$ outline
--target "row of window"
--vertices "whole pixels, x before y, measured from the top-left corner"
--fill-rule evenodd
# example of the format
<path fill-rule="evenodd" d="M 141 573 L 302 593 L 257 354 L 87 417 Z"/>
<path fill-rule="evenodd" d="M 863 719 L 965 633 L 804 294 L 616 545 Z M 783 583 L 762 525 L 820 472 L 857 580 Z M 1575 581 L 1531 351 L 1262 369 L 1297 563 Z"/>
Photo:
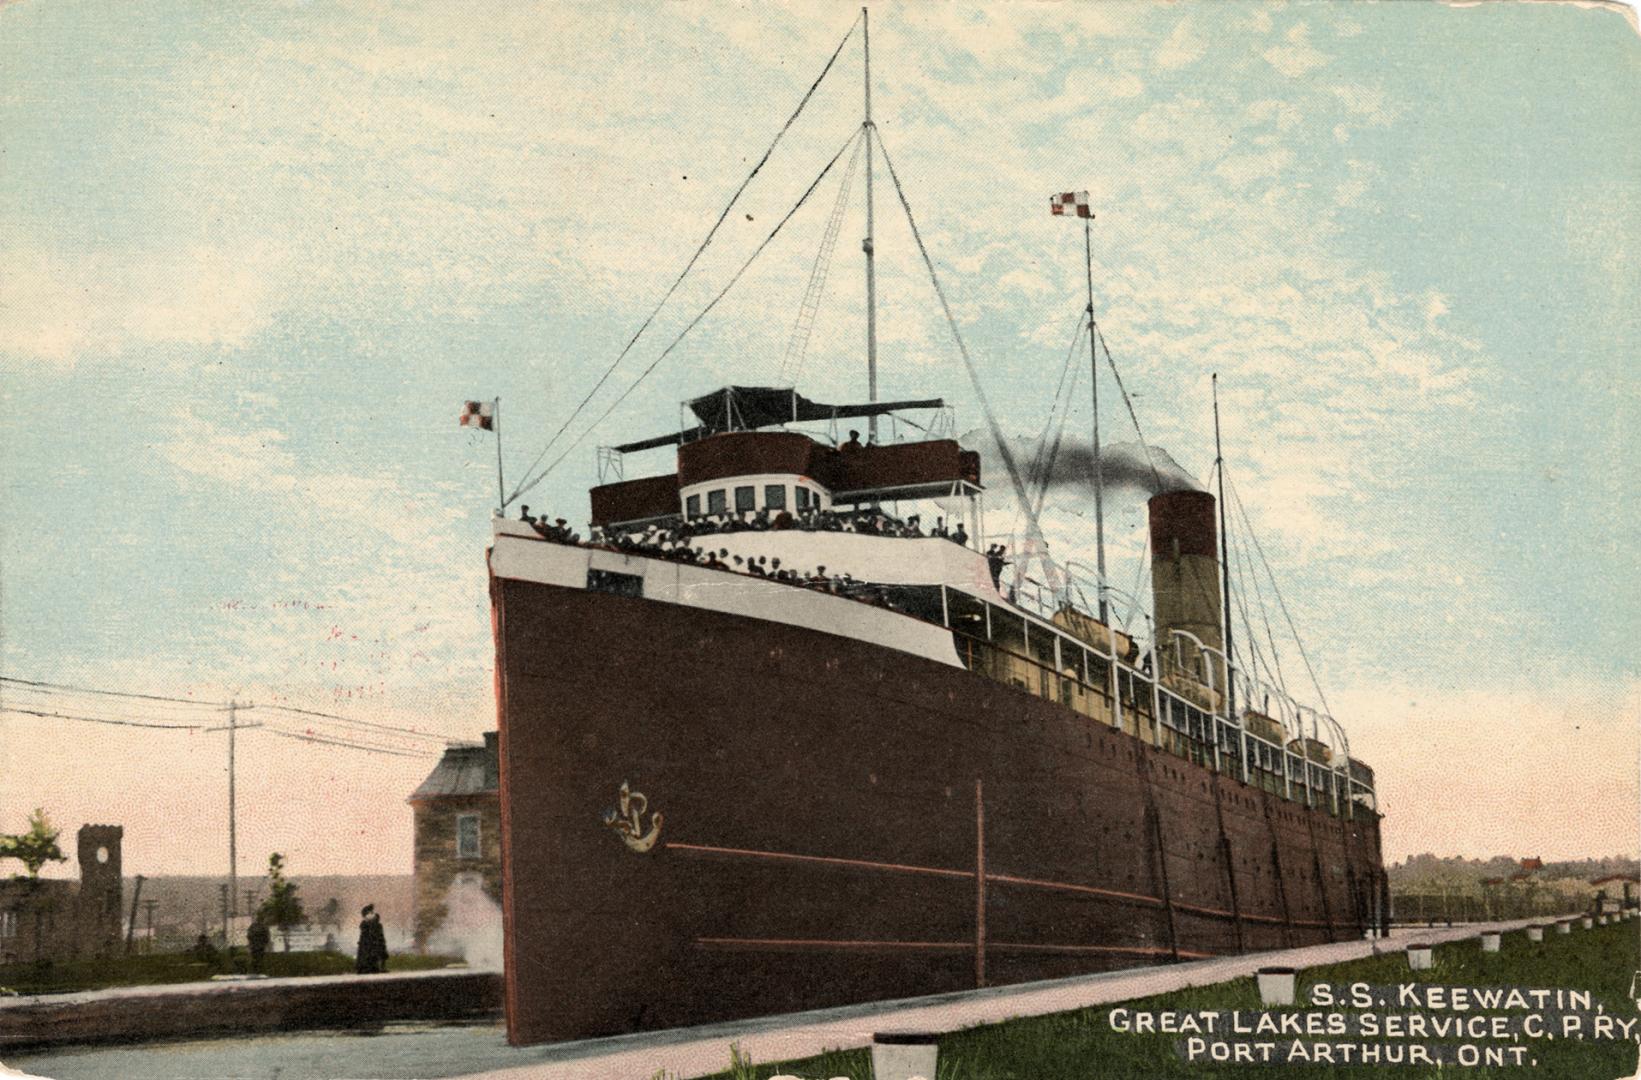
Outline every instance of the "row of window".
<path fill-rule="evenodd" d="M 713 489 L 705 493 L 705 513 L 710 516 L 729 512 L 732 496 L 734 513 L 747 513 L 761 509 L 777 512 L 788 509 L 788 486 L 783 484 L 765 484 L 763 488 L 762 505 L 758 502 L 758 485 L 741 485 L 730 488 Z M 795 485 L 792 506 L 798 511 L 822 507 L 820 494 L 803 485 Z M 702 495 L 698 493 L 687 496 L 685 507 L 686 516 L 692 518 L 702 516 Z"/>

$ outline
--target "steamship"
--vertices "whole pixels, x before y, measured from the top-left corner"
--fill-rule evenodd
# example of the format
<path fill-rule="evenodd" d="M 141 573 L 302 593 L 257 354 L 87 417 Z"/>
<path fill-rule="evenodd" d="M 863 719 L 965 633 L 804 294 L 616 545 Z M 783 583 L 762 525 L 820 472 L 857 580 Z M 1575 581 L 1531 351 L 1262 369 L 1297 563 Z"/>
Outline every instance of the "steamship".
<path fill-rule="evenodd" d="M 1270 694 L 1228 661 L 1215 497 L 1201 490 L 1166 490 L 1148 500 L 1153 618 L 1149 634 L 1130 633 L 1068 586 L 1029 594 L 1018 565 L 1005 577 L 983 528 L 981 454 L 951 437 L 842 441 L 840 426 L 945 410 L 943 399 L 829 405 L 786 387 L 727 386 L 687 402 L 689 426 L 612 448 L 617 454 L 669 453 L 671 470 L 590 489 L 592 539 L 497 515 L 489 561 L 500 735 L 507 1025 L 514 1044 L 573 1039 L 1358 938 L 1385 919 L 1387 897 L 1372 769 L 1351 756 L 1343 729 L 1325 714 Z M 962 527 L 908 526 L 906 507 L 944 508 Z"/>

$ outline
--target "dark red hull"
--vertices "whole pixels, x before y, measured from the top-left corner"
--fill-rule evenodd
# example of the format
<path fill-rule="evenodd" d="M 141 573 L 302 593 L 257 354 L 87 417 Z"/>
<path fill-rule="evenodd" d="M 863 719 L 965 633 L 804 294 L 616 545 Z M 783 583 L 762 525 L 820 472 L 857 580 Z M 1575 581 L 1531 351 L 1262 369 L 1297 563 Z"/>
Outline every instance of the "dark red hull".
<path fill-rule="evenodd" d="M 666 1027 L 1362 936 L 1383 881 L 1377 818 L 1365 812 L 1345 822 L 1211 772 L 1069 710 L 961 669 L 813 630 L 653 601 L 494 578 L 501 734 L 508 1039 L 523 1044 Z M 625 781 L 664 819 L 654 849 L 635 853 L 603 819 Z"/>

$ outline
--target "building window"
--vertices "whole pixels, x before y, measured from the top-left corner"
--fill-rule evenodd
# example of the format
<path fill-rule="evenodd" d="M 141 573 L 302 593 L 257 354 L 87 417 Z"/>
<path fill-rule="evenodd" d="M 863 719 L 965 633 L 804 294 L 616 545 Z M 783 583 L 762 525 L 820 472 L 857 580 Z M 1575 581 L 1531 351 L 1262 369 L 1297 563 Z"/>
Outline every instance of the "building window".
<path fill-rule="evenodd" d="M 806 488 L 800 485 L 796 489 L 795 500 L 796 508 L 801 511 L 809 508 L 811 501 L 811 492 Z"/>
<path fill-rule="evenodd" d="M 737 512 L 747 512 L 755 509 L 755 489 L 752 485 L 735 487 L 735 508 Z"/>
<path fill-rule="evenodd" d="M 686 502 L 686 514 L 690 517 L 696 517 L 700 515 L 700 494 L 689 495 Z"/>
<path fill-rule="evenodd" d="M 457 858 L 479 858 L 481 854 L 480 827 L 480 816 L 476 814 L 463 814 L 457 816 Z"/>
<path fill-rule="evenodd" d="M 708 514 L 720 514 L 726 511 L 726 493 L 722 488 L 708 492 Z"/>
<path fill-rule="evenodd" d="M 0 912 L 0 939 L 13 938 L 17 933 L 17 913 L 13 911 Z"/>
<path fill-rule="evenodd" d="M 765 508 L 772 510 L 784 510 L 786 506 L 786 489 L 784 485 L 765 485 Z"/>

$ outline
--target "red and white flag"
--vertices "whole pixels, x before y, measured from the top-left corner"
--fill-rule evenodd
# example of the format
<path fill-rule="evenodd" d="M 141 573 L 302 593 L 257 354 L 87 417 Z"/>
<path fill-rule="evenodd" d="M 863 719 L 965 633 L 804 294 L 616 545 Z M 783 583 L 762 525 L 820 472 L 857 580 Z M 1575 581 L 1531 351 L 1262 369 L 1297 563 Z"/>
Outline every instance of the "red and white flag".
<path fill-rule="evenodd" d="M 1082 218 L 1090 218 L 1094 216 L 1090 210 L 1088 191 L 1063 193 L 1051 196 L 1051 213 L 1055 216 L 1074 216 Z"/>
<path fill-rule="evenodd" d="M 464 405 L 459 420 L 460 426 L 475 426 L 485 430 L 493 429 L 494 407 L 494 402 L 466 401 Z"/>

